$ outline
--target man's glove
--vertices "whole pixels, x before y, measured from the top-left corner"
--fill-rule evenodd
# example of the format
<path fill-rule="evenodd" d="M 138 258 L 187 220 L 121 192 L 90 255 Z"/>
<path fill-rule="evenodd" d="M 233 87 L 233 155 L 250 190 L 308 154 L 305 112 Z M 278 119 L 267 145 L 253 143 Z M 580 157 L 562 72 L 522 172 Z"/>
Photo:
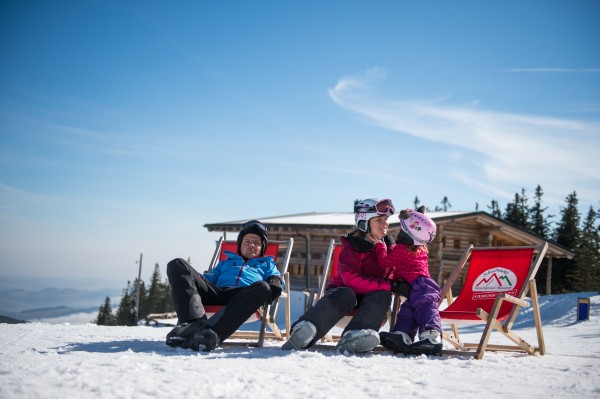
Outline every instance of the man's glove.
<path fill-rule="evenodd" d="M 269 284 L 271 295 L 270 302 L 274 301 L 277 298 L 281 295 L 282 289 L 282 280 L 280 276 L 271 276 L 267 279 L 267 283 Z"/>
<path fill-rule="evenodd" d="M 395 294 L 408 298 L 410 294 L 411 290 L 411 286 L 407 281 L 403 280 L 394 280 L 396 281 L 392 281 L 390 291 Z"/>

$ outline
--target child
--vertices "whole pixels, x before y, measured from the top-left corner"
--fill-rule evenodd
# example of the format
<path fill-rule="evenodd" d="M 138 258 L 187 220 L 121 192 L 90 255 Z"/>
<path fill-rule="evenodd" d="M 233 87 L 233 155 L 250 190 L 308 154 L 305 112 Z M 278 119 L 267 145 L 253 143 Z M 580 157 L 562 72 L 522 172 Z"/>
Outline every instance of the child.
<path fill-rule="evenodd" d="M 393 331 L 380 333 L 381 345 L 396 352 L 411 354 L 425 354 L 441 356 L 442 351 L 441 330 L 441 321 L 438 308 L 441 295 L 440 287 L 430 276 L 428 268 L 428 255 L 427 244 L 432 242 L 436 234 L 436 225 L 431 219 L 423 213 L 423 207 L 416 211 L 409 209 L 401 211 L 400 218 L 401 229 L 394 246 L 387 252 L 385 243 L 377 243 L 376 248 L 379 263 L 382 267 L 393 269 L 392 276 L 393 280 L 405 279 L 411 286 L 411 291 L 407 299 L 400 308 Z M 419 341 L 414 342 L 418 332 Z"/>

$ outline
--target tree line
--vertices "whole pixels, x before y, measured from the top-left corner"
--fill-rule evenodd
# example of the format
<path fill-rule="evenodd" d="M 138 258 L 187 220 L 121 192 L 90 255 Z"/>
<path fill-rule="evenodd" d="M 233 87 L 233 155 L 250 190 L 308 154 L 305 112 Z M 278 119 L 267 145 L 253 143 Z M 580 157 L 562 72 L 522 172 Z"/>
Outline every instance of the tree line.
<path fill-rule="evenodd" d="M 142 281 L 136 278 L 133 283 L 127 281 L 127 287 L 123 289 L 121 299 L 118 307 L 114 313 L 108 295 L 100 307 L 95 323 L 99 325 L 117 325 L 130 326 L 137 325 L 137 321 L 144 318 L 149 314 L 154 313 L 159 313 L 174 312 L 174 307 L 171 295 L 171 288 L 167 279 L 161 282 L 160 264 L 156 263 L 150 279 L 149 289 L 146 289 L 146 284 Z M 138 297 L 137 288 L 139 284 L 139 311 L 136 315 L 136 298 Z"/>
<path fill-rule="evenodd" d="M 558 221 L 553 224 L 554 215 L 546 215 L 547 207 L 542 206 L 543 191 L 539 184 L 535 189 L 532 206 L 530 205 L 525 190 L 515 194 L 513 201 L 508 203 L 503 213 L 498 213 L 497 203 L 492 202 L 489 208 L 493 216 L 500 217 L 507 221 L 523 228 L 545 239 L 551 240 L 575 253 L 574 259 L 553 259 L 552 276 L 552 293 L 576 292 L 596 290 L 600 290 L 600 237 L 599 214 L 591 205 L 583 217 L 578 208 L 578 199 L 575 190 L 566 196 L 564 206 L 559 207 L 560 213 Z M 545 275 L 547 265 L 546 260 L 537 275 Z M 545 287 L 538 287 L 543 294 Z"/>
<path fill-rule="evenodd" d="M 514 199 L 502 210 L 495 199 L 486 207 L 492 216 L 522 228 L 547 240 L 551 240 L 575 253 L 574 259 L 554 259 L 552 270 L 552 293 L 558 293 L 600 290 L 600 215 L 591 205 L 583 220 L 578 208 L 578 201 L 576 192 L 569 193 L 565 199 L 565 205 L 560 207 L 559 221 L 554 222 L 555 215 L 547 215 L 547 207 L 543 207 L 543 189 L 539 184 L 535 189 L 531 204 L 524 188 L 519 193 L 515 193 Z M 170 286 L 167 280 L 161 282 L 160 268 L 157 262 L 150 280 L 149 289 L 140 281 L 140 297 L 139 315 L 134 314 L 135 305 L 137 277 L 132 284 L 128 281 L 115 315 L 112 310 L 109 296 L 100 307 L 96 323 L 100 325 L 135 325 L 138 319 L 144 318 L 151 313 L 162 313 L 174 311 Z M 439 205 L 428 211 L 447 211 L 453 206 L 445 195 Z M 537 276 L 546 276 L 547 260 L 544 260 Z M 414 203 L 415 210 L 421 205 L 419 198 L 415 196 Z M 541 294 L 546 294 L 544 284 L 539 284 L 538 289 Z M 475 210 L 479 211 L 479 204 L 475 203 Z"/>
<path fill-rule="evenodd" d="M 523 187 L 520 193 L 515 193 L 513 200 L 507 203 L 503 211 L 495 199 L 487 206 L 488 212 L 493 216 L 537 235 L 546 240 L 550 240 L 572 251 L 575 255 L 573 259 L 553 259 L 551 284 L 553 293 L 578 292 L 596 290 L 600 290 L 600 227 L 599 223 L 600 217 L 597 210 L 590 206 L 582 220 L 582 215 L 579 211 L 577 194 L 574 190 L 565 197 L 565 205 L 560 207 L 559 219 L 554 223 L 553 219 L 557 216 L 547 214 L 547 207 L 543 207 L 543 188 L 539 185 L 535 188 L 532 200 L 527 197 L 526 191 Z M 433 211 L 448 211 L 452 206 L 448 198 L 444 197 L 440 204 L 434 207 Z M 548 265 L 546 258 L 538 272 L 538 276 L 546 275 Z M 543 294 L 547 294 L 545 284 L 540 284 L 537 289 Z M 415 209 L 419 208 L 420 202 L 416 196 L 414 202 Z M 475 203 L 475 210 L 479 211 L 479 204 Z"/>

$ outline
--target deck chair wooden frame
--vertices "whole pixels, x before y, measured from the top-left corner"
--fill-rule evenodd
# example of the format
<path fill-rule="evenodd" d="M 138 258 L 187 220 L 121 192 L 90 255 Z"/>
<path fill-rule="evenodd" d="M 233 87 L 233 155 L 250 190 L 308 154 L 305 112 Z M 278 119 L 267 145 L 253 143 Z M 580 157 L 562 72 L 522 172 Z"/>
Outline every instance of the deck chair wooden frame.
<path fill-rule="evenodd" d="M 343 245 L 336 243 L 335 239 L 331 239 L 329 244 L 325 263 L 322 274 L 319 277 L 318 291 L 309 290 L 309 297 L 307 303 L 307 310 L 315 304 L 318 300 L 324 296 L 328 284 L 337 271 L 340 253 Z M 334 326 L 342 329 L 346 327 L 354 315 L 356 310 L 353 310 L 348 313 Z M 338 341 L 341 337 L 340 335 L 329 332 L 321 339 L 324 341 L 333 342 Z M 389 311 L 387 319 L 390 324 L 394 322 L 391 320 L 396 318 L 391 316 L 391 311 Z M 396 299 L 392 301 L 396 304 Z"/>
<path fill-rule="evenodd" d="M 477 359 L 482 359 L 486 351 L 511 351 L 524 352 L 530 355 L 544 355 L 546 352 L 542 328 L 535 277 L 548 248 L 548 243 L 544 242 L 538 246 L 518 247 L 497 247 L 475 248 L 471 245 L 467 248 L 442 289 L 442 302 L 445 298 L 449 306 L 439 312 L 443 323 L 450 323 L 451 332 L 442 331 L 443 338 L 457 350 L 443 350 L 445 354 L 471 355 Z M 512 328 L 521 308 L 532 306 L 538 343 L 537 347 L 527 342 L 514 332 Z M 501 284 L 510 280 L 510 276 L 523 276 L 510 290 L 496 287 L 497 292 L 478 292 L 473 290 L 473 286 L 479 287 L 499 277 L 493 271 L 499 267 L 504 268 L 511 272 L 503 276 L 499 271 Z M 458 324 L 474 324 L 472 323 L 485 324 L 479 343 L 467 343 L 460 340 Z M 457 297 L 453 299 L 452 286 L 468 262 L 469 267 L 463 288 Z M 513 345 L 494 345 L 488 343 L 493 331 L 497 331 L 513 343 Z M 492 260 L 493 255 L 499 255 L 500 260 Z M 510 254 L 514 254 L 514 260 L 506 259 Z M 527 297 L 531 299 L 531 304 L 527 301 Z M 488 274 L 484 274 L 487 269 Z"/>
<path fill-rule="evenodd" d="M 236 338 L 252 341 L 249 343 L 238 343 L 238 344 L 263 347 L 265 338 L 281 340 L 289 339 L 291 314 L 290 295 L 290 279 L 288 269 L 294 242 L 293 237 L 287 240 L 283 241 L 268 241 L 267 248 L 264 255 L 273 256 L 277 264 L 282 277 L 285 283 L 285 288 L 280 297 L 271 303 L 260 307 L 245 323 L 261 320 L 261 324 L 258 332 L 254 331 L 246 331 L 239 329 L 229 337 Z M 207 271 L 212 270 L 217 264 L 221 260 L 225 258 L 224 250 L 229 250 L 233 252 L 237 252 L 237 241 L 227 241 L 221 236 L 216 244 L 216 248 Z M 281 300 L 285 300 L 285 331 L 281 331 L 276 322 L 276 317 L 279 304 Z M 206 305 L 204 307 L 208 317 L 210 317 L 221 310 L 225 306 L 216 306 Z M 281 251 L 285 251 L 283 261 L 278 261 L 278 255 Z M 232 342 L 227 342 L 224 344 L 235 344 Z M 271 331 L 266 331 L 268 327 Z"/>

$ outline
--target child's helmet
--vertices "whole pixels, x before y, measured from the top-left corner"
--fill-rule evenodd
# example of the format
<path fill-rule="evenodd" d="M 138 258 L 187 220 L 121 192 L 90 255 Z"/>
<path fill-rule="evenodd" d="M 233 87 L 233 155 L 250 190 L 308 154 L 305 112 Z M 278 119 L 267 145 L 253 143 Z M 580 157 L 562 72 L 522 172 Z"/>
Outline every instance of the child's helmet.
<path fill-rule="evenodd" d="M 431 218 L 423 213 L 418 212 L 408 208 L 406 211 L 402 211 L 400 215 L 399 214 L 401 231 L 405 233 L 412 241 L 413 245 L 420 246 L 430 244 L 436 235 L 436 225 Z"/>
<path fill-rule="evenodd" d="M 355 224 L 358 229 L 364 232 L 369 232 L 369 220 L 374 217 L 385 215 L 390 216 L 394 214 L 395 210 L 393 205 L 391 199 L 365 199 L 356 202 L 354 206 L 355 220 Z"/>

